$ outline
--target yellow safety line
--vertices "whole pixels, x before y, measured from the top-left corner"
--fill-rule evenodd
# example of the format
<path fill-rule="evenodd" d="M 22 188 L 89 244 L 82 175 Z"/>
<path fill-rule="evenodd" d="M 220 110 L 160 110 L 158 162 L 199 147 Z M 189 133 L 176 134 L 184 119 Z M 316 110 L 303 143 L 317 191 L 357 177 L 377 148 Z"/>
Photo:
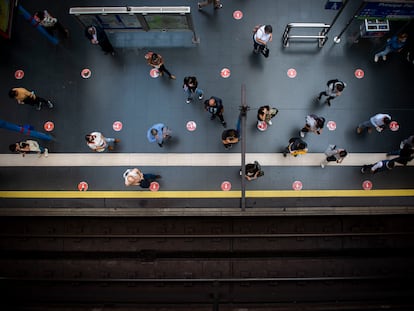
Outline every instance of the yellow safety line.
<path fill-rule="evenodd" d="M 241 191 L 160 191 L 156 192 L 146 191 L 56 191 L 0 191 L 0 198 L 38 199 L 72 199 L 76 198 L 93 199 L 155 199 L 153 198 L 190 199 L 229 198 L 241 198 Z M 301 197 L 395 197 L 414 196 L 414 189 L 385 189 L 381 190 L 303 190 L 299 191 L 289 190 L 256 190 L 246 191 L 246 198 L 278 198 Z"/>

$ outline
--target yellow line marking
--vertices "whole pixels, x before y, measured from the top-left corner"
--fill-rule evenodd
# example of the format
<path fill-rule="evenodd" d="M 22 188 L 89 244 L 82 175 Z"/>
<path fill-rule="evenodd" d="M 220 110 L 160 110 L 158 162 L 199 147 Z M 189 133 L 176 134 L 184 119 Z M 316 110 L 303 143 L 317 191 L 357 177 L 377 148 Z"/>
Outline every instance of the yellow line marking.
<path fill-rule="evenodd" d="M 91 199 L 152 199 L 157 198 L 200 199 L 229 198 L 241 198 L 241 191 L 160 191 L 156 192 L 146 191 L 87 191 L 83 192 L 79 191 L 0 191 L 0 198 L 39 199 L 72 199 L 76 198 Z M 246 191 L 246 198 L 278 198 L 301 197 L 393 197 L 414 196 L 414 189 L 385 189 L 383 190 L 300 190 L 302 191 L 286 190 Z"/>

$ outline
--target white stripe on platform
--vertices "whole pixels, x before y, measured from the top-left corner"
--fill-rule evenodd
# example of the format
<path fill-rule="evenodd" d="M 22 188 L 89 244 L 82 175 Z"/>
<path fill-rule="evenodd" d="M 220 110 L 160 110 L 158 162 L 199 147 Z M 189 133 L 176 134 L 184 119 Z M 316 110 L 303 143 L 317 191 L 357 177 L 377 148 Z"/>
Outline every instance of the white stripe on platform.
<path fill-rule="evenodd" d="M 26 155 L 25 157 L 15 154 L 0 154 L 0 166 L 7 167 L 17 167 L 44 166 L 55 167 L 120 166 L 136 167 L 141 166 L 198 166 L 202 167 L 223 166 L 240 166 L 241 161 L 241 157 L 240 153 L 138 153 L 104 153 L 100 154 L 92 153 L 49 153 L 49 157 L 47 158 L 32 154 Z M 263 166 L 319 166 L 325 155 L 322 153 L 311 153 L 296 157 L 296 158 L 289 155 L 285 158 L 281 153 L 248 153 L 246 156 L 246 163 L 252 162 L 256 160 Z M 352 153 L 347 156 L 341 164 L 331 163 L 327 166 L 361 166 L 365 164 L 371 164 L 387 158 L 385 153 Z M 414 166 L 412 162 L 407 165 Z"/>

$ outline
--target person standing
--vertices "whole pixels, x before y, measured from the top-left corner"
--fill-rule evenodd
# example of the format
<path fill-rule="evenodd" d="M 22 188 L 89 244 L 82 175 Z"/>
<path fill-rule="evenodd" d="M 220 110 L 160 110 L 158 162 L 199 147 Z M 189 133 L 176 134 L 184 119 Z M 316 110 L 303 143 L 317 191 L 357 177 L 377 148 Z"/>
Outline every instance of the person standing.
<path fill-rule="evenodd" d="M 261 106 L 258 111 L 257 116 L 258 122 L 265 122 L 269 125 L 272 125 L 272 123 L 271 119 L 277 115 L 278 111 L 278 109 L 276 108 L 269 108 L 271 107 L 267 105 L 265 106 Z"/>
<path fill-rule="evenodd" d="M 23 158 L 27 153 L 35 153 L 39 154 L 39 156 L 43 155 L 48 158 L 48 149 L 41 146 L 40 146 L 38 142 L 33 140 L 25 140 L 27 141 L 17 142 L 14 144 L 10 144 L 9 148 L 11 152 L 16 152 L 22 154 Z"/>
<path fill-rule="evenodd" d="M 28 91 L 27 89 L 23 88 L 13 88 L 11 89 L 10 89 L 8 94 L 10 98 L 12 98 L 16 99 L 17 103 L 20 104 L 27 104 L 36 107 L 36 110 L 41 110 L 43 104 L 47 105 L 48 108 L 51 109 L 55 106 L 54 105 L 51 101 L 35 95 L 34 91 Z"/>
<path fill-rule="evenodd" d="M 261 53 L 266 57 L 270 56 L 269 55 L 269 49 L 267 48 L 267 44 L 272 41 L 272 26 L 270 25 L 256 25 L 254 29 L 253 41 L 254 45 L 254 53 L 257 54 Z"/>
<path fill-rule="evenodd" d="M 114 150 L 113 144 L 115 143 L 119 143 L 121 141 L 118 139 L 105 137 L 101 132 L 93 132 L 85 136 L 85 139 L 89 148 L 94 151 L 97 152 L 104 152 L 108 147 L 108 150 Z"/>
<path fill-rule="evenodd" d="M 293 156 L 296 157 L 299 155 L 305 154 L 308 152 L 307 143 L 300 139 L 301 138 L 294 137 L 289 140 L 289 145 L 285 148 L 283 152 L 283 156 L 286 157 L 288 153 Z"/>
<path fill-rule="evenodd" d="M 197 96 L 199 100 L 202 100 L 204 95 L 203 90 L 199 89 L 198 86 L 198 82 L 195 76 L 188 76 L 184 78 L 183 87 L 184 92 L 186 93 L 187 97 L 186 103 L 189 104 L 194 98 L 194 96 Z"/>
<path fill-rule="evenodd" d="M 325 123 L 325 119 L 324 117 L 320 117 L 314 114 L 313 114 L 306 116 L 306 121 L 305 126 L 301 129 L 300 134 L 300 135 L 303 139 L 305 137 L 305 133 L 309 132 L 313 132 L 319 135 L 320 135 L 323 129 Z"/>
<path fill-rule="evenodd" d="M 154 52 L 149 52 L 145 55 L 145 59 L 147 60 L 148 65 L 149 65 L 159 71 L 160 76 L 163 76 L 164 72 L 170 77 L 168 78 L 175 80 L 176 78 L 176 76 L 170 73 L 167 69 L 164 64 L 163 58 L 161 55 Z"/>
<path fill-rule="evenodd" d="M 223 7 L 220 0 L 205 0 L 207 1 L 199 2 L 198 5 L 198 9 L 200 10 L 204 7 L 210 4 L 213 4 L 214 2 L 214 9 L 221 9 Z"/>
<path fill-rule="evenodd" d="M 373 174 L 384 171 L 392 170 L 395 166 L 395 161 L 393 160 L 381 160 L 374 164 L 364 165 L 363 166 L 361 169 L 361 173 L 368 173 L 368 172 Z"/>
<path fill-rule="evenodd" d="M 372 128 L 375 128 L 378 132 L 382 132 L 391 122 L 391 116 L 388 114 L 384 114 L 380 113 L 371 117 L 370 119 L 359 124 L 356 130 L 357 134 L 361 134 L 366 128 L 369 134 L 372 132 Z"/>
<path fill-rule="evenodd" d="M 156 181 L 156 180 L 161 178 L 161 176 L 160 175 L 150 174 L 145 174 L 141 172 L 138 168 L 134 168 L 132 169 L 128 169 L 125 171 L 123 175 L 125 183 L 125 186 L 139 186 L 142 188 L 149 188 L 152 182 Z"/>
<path fill-rule="evenodd" d="M 331 100 L 334 99 L 342 94 L 342 92 L 346 86 L 347 85 L 343 82 L 336 79 L 332 79 L 327 82 L 327 87 L 325 91 L 319 93 L 319 94 L 317 98 L 320 102 L 322 96 L 327 96 L 327 97 L 324 103 L 328 105 L 329 106 L 331 106 Z"/>
<path fill-rule="evenodd" d="M 392 52 L 399 52 L 403 49 L 406 44 L 406 43 L 408 36 L 406 33 L 402 33 L 397 36 L 394 36 L 387 40 L 387 42 L 384 50 L 375 54 L 374 58 L 374 62 L 378 62 L 380 56 L 384 60 L 382 61 L 386 61 L 387 57 L 388 54 Z"/>
<path fill-rule="evenodd" d="M 95 45 L 99 45 L 104 53 L 106 54 L 110 54 L 115 57 L 115 51 L 106 34 L 103 28 L 100 27 L 95 25 L 90 25 L 86 27 L 85 31 L 85 35 L 91 43 L 91 44 Z"/>
<path fill-rule="evenodd" d="M 262 169 L 260 163 L 259 165 L 258 161 L 254 161 L 254 163 L 252 163 L 246 164 L 245 169 L 245 178 L 249 181 L 251 181 L 263 176 L 264 176 L 264 173 Z M 242 171 L 240 168 L 240 175 L 242 175 Z"/>
<path fill-rule="evenodd" d="M 52 35 L 55 30 L 59 31 L 63 37 L 68 38 L 69 36 L 69 31 L 61 24 L 59 20 L 51 15 L 47 10 L 42 10 L 44 11 L 37 11 L 34 15 L 34 20 L 44 27 L 47 32 L 51 35 Z"/>
<path fill-rule="evenodd" d="M 323 168 L 330 162 L 332 162 L 341 163 L 346 156 L 347 156 L 347 152 L 345 149 L 341 148 L 336 148 L 336 145 L 329 145 L 325 152 L 324 152 L 326 156 L 324 160 L 320 163 L 321 167 Z"/>
<path fill-rule="evenodd" d="M 166 126 L 162 123 L 157 123 L 159 124 L 155 124 L 148 129 L 147 134 L 147 138 L 149 142 L 154 143 L 152 142 L 157 142 L 159 146 L 159 147 L 163 147 L 164 142 L 169 139 L 171 138 L 171 130 Z"/>
<path fill-rule="evenodd" d="M 227 129 L 229 130 L 224 130 L 222 133 L 222 142 L 226 150 L 232 148 L 233 145 L 238 143 L 239 141 L 239 133 L 237 130 L 233 129 Z"/>
<path fill-rule="evenodd" d="M 205 110 L 211 114 L 210 120 L 214 120 L 217 116 L 220 120 L 222 125 L 226 128 L 227 125 L 225 121 L 223 116 L 224 108 L 222 103 L 222 99 L 219 98 L 211 95 L 210 99 L 209 99 L 204 102 Z"/>

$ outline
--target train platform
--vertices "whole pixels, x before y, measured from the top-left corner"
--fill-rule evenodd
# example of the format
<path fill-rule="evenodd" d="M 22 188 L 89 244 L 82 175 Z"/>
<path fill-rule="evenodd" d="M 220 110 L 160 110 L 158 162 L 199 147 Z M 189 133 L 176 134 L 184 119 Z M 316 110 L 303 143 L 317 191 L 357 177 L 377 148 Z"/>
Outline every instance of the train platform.
<path fill-rule="evenodd" d="M 388 37 L 406 31 L 414 41 L 414 27 L 411 21 L 390 21 L 390 33 L 380 38 L 359 38 L 359 27 L 363 20 L 354 20 L 343 34 L 341 42 L 335 43 L 333 38 L 342 32 L 358 7 L 361 1 L 350 1 L 330 30 L 327 41 L 321 49 L 314 41 L 291 42 L 287 48 L 282 45 L 282 34 L 287 24 L 294 22 L 331 24 L 338 11 L 325 9 L 326 0 L 303 1 L 299 0 L 223 1 L 223 8 L 215 11 L 211 5 L 198 11 L 197 1 L 157 1 L 157 6 L 189 6 L 199 42 L 185 45 L 159 43 L 168 33 L 154 37 L 154 43 L 145 33 L 145 41 L 134 48 L 127 39 L 113 40 L 116 56 L 104 55 L 100 48 L 90 44 L 77 20 L 67 12 L 73 6 L 115 6 L 113 1 L 77 1 L 65 2 L 25 0 L 18 2 L 30 12 L 46 9 L 53 13 L 70 32 L 70 37 L 56 46 L 51 43 L 17 13 L 14 19 L 11 40 L 0 39 L 0 83 L 2 87 L 0 111 L 3 120 L 21 125 L 30 124 L 34 129 L 53 135 L 53 141 L 38 141 L 49 150 L 49 157 L 11 154 L 8 145 L 29 138 L 23 134 L 2 129 L 0 139 L 0 214 L 37 213 L 51 212 L 69 215 L 84 210 L 85 214 L 113 214 L 120 210 L 126 215 L 135 208 L 134 215 L 202 215 L 228 215 L 240 212 L 242 185 L 239 172 L 241 163 L 241 143 L 227 151 L 220 140 L 224 128 L 204 110 L 203 101 L 213 95 L 223 99 L 224 115 L 228 128 L 236 128 L 242 103 L 242 86 L 244 86 L 248 108 L 245 133 L 246 162 L 259 161 L 265 173 L 263 177 L 246 183 L 246 211 L 252 216 L 256 210 L 261 215 L 272 214 L 319 213 L 412 213 L 414 192 L 413 163 L 377 174 L 360 174 L 361 167 L 387 158 L 387 152 L 398 149 L 401 141 L 414 133 L 413 121 L 414 115 L 411 92 L 414 68 L 407 60 L 404 52 L 390 54 L 387 61 L 374 62 L 374 54 L 383 48 Z M 307 115 L 312 113 L 325 117 L 327 125 L 320 135 L 309 134 L 303 139 L 308 143 L 309 153 L 298 157 L 283 157 L 282 152 L 291 137 L 298 136 Z M 12 87 L 23 87 L 55 102 L 55 108 L 38 111 L 28 105 L 19 105 L 6 94 Z M 142 189 L 138 187 L 125 187 L 122 175 L 125 169 L 139 167 L 143 172 L 162 175 L 157 189 Z M 357 124 L 378 113 L 388 113 L 399 125 L 378 133 L 357 135 Z M 256 24 L 272 24 L 274 41 L 269 44 L 270 54 L 268 58 L 253 53 L 252 30 Z M 86 144 L 84 136 L 94 130 L 121 140 L 113 152 L 93 153 Z M 336 78 L 347 83 L 345 90 L 329 107 L 314 99 L 326 87 L 326 81 Z M 150 50 L 163 55 L 166 67 L 178 78 L 152 77 L 144 56 Z M 172 129 L 172 139 L 161 148 L 148 142 L 146 134 L 149 127 L 160 121 Z M 188 104 L 182 88 L 184 76 L 197 76 L 205 98 Z M 319 167 L 329 143 L 345 148 L 349 154 L 342 163 Z M 264 105 L 276 107 L 279 111 L 266 131 L 257 130 L 257 109 Z M 153 0 L 127 4 L 133 6 L 152 6 Z M 92 72 L 90 78 L 84 79 L 80 73 L 86 68 Z M 24 77 L 17 79 L 15 73 L 20 70 L 24 71 Z M 53 130 L 48 132 L 46 122 L 53 122 Z M 192 120 L 197 128 L 186 126 Z"/>

